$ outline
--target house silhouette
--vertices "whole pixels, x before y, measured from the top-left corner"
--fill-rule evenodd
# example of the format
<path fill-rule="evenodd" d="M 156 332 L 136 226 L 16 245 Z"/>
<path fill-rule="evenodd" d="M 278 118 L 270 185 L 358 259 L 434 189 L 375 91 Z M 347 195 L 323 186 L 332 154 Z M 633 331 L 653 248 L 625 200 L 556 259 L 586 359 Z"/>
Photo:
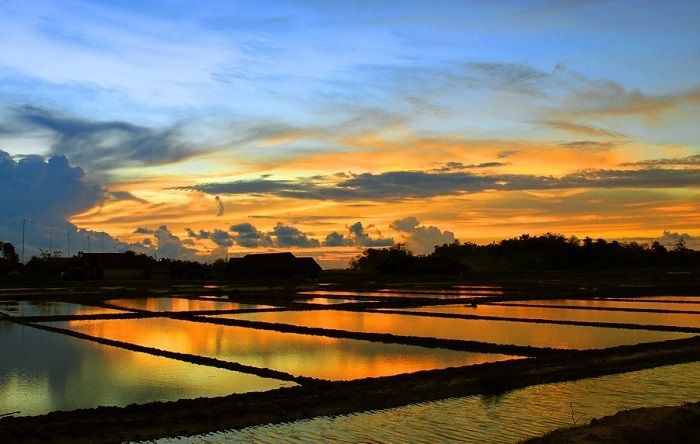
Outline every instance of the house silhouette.
<path fill-rule="evenodd" d="M 296 276 L 311 277 L 316 276 L 323 270 L 314 259 L 310 257 L 302 257 L 298 258 L 290 252 L 284 253 L 248 254 L 241 258 L 230 258 L 228 265 L 228 270 L 231 275 L 243 277 L 248 276 Z"/>

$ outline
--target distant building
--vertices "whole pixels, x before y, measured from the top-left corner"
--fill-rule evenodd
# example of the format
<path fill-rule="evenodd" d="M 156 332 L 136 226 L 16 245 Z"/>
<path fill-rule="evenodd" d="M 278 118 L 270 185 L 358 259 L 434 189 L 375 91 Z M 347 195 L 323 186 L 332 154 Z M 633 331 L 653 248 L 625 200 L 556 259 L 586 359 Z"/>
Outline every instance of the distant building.
<path fill-rule="evenodd" d="M 136 254 L 132 252 L 126 252 L 124 253 L 80 253 L 79 256 L 84 271 L 88 278 L 95 279 L 121 280 L 146 279 L 149 274 L 149 270 L 155 270 L 159 267 L 157 261 L 149 256 L 141 254 Z"/>
<path fill-rule="evenodd" d="M 314 259 L 310 257 L 302 257 L 298 258 L 289 252 L 285 253 L 277 253 L 249 254 L 241 258 L 230 258 L 228 265 L 228 269 L 229 273 L 235 276 L 245 277 L 248 276 L 254 277 L 267 276 L 296 276 L 311 277 L 316 276 L 323 270 Z"/>

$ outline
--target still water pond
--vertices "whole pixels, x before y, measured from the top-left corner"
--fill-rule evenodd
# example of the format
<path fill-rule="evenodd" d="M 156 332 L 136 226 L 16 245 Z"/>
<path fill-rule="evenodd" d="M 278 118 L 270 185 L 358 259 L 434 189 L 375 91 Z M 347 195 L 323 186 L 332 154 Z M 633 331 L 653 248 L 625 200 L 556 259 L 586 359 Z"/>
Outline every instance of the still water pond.
<path fill-rule="evenodd" d="M 368 442 L 412 443 L 461 442 L 513 443 L 572 424 L 572 410 L 579 424 L 587 423 L 593 418 L 612 414 L 622 409 L 679 404 L 700 399 L 700 363 L 690 363 L 563 383 L 539 385 L 512 391 L 500 396 L 474 396 L 410 405 L 405 407 L 333 417 L 322 417 L 289 423 L 258 426 L 235 431 L 226 431 L 183 438 L 168 438 L 155 441 L 159 443 L 236 443 L 240 442 L 273 443 L 283 442 L 292 443 L 323 442 L 345 443 Z"/>
<path fill-rule="evenodd" d="M 497 303 L 500 305 L 517 305 L 540 306 L 565 307 L 577 307 L 595 309 L 645 309 L 658 310 L 691 311 L 700 313 L 700 298 L 696 297 L 694 302 L 690 300 L 670 299 L 655 299 L 650 297 L 648 298 L 622 299 L 623 298 L 583 299 L 576 299 L 530 300 L 526 300 L 503 303 Z"/>
<path fill-rule="evenodd" d="M 54 301 L 13 301 L 0 301 L 0 312 L 13 316 L 45 316 L 68 315 L 83 315 L 106 314 L 125 313 L 125 311 L 66 302 Z"/>
<path fill-rule="evenodd" d="M 361 291 L 345 291 L 323 290 L 303 291 L 298 293 L 301 295 L 320 296 L 334 297 L 343 296 L 363 298 L 371 297 L 378 298 L 414 298 L 418 297 L 423 298 L 450 299 L 454 298 L 475 297 L 483 297 L 503 295 L 505 291 L 499 287 L 469 286 L 457 286 L 447 290 L 431 289 L 397 290 L 389 289 L 365 292 Z"/>
<path fill-rule="evenodd" d="M 226 300 L 206 299 L 197 299 L 165 297 L 159 298 L 125 299 L 115 299 L 106 301 L 107 303 L 121 308 L 143 310 L 155 312 L 175 312 L 198 311 L 231 310 L 273 308 L 269 305 L 245 304 Z"/>
<path fill-rule="evenodd" d="M 644 325 L 678 326 L 700 328 L 700 313 L 653 312 L 592 309 L 579 309 L 551 307 L 543 307 L 522 305 L 480 304 L 476 307 L 460 304 L 456 305 L 427 306 L 418 308 L 404 309 L 411 312 L 501 317 L 521 319 L 540 319 L 604 323 L 618 323 Z"/>
<path fill-rule="evenodd" d="M 377 343 L 368 341 L 297 334 L 163 318 L 96 321 L 75 321 L 55 323 L 50 325 L 91 335 L 169 351 L 209 357 L 256 367 L 277 370 L 296 376 L 302 376 L 333 380 L 348 380 L 369 377 L 387 376 L 418 371 L 476 364 L 510 359 L 515 357 L 497 354 L 473 353 L 406 345 Z"/>
<path fill-rule="evenodd" d="M 375 312 L 357 312 L 334 310 L 305 310 L 301 311 L 246 313 L 231 315 L 217 315 L 217 317 L 287 324 L 298 326 L 317 327 L 367 333 L 389 333 L 399 335 L 468 340 L 501 344 L 509 344 L 572 349 L 596 349 L 608 347 L 691 337 L 693 334 L 670 332 L 537 323 L 447 318 Z"/>
<path fill-rule="evenodd" d="M 0 414 L 19 411 L 21 416 L 42 414 L 57 410 L 68 410 L 101 406 L 125 406 L 132 403 L 175 400 L 183 398 L 209 397 L 254 391 L 263 391 L 297 384 L 237 372 L 193 364 L 104 345 L 5 321 L 0 321 L 0 345 L 2 352 L 0 363 Z"/>

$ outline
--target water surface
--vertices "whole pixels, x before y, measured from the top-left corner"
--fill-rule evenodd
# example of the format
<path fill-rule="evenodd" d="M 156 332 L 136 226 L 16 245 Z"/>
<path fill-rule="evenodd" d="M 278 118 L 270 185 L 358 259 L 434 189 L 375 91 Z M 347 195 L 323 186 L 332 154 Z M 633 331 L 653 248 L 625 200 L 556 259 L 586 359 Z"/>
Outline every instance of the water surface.
<path fill-rule="evenodd" d="M 46 316 L 69 315 L 83 315 L 106 314 L 126 313 L 126 311 L 92 306 L 68 302 L 44 300 L 27 301 L 23 300 L 7 300 L 5 301 L 0 301 L 0 312 L 13 316 Z"/>
<path fill-rule="evenodd" d="M 520 319 L 537 319 L 605 323 L 615 323 L 647 325 L 678 326 L 700 328 L 700 311 L 696 313 L 652 312 L 592 309 L 578 309 L 521 305 L 485 304 L 480 304 L 476 307 L 462 304 L 449 305 L 427 306 L 416 308 L 400 309 L 412 312 L 501 317 Z"/>
<path fill-rule="evenodd" d="M 304 291 L 297 293 L 301 295 L 323 296 L 334 297 L 343 296 L 365 298 L 369 297 L 378 298 L 425 298 L 448 299 L 471 297 L 484 297 L 501 295 L 505 292 L 499 287 L 465 286 L 459 286 L 448 289 L 417 289 L 405 290 L 386 289 L 375 291 L 345 291 L 323 290 Z"/>
<path fill-rule="evenodd" d="M 663 310 L 686 311 L 692 311 L 700 313 L 700 299 L 696 298 L 696 302 L 683 300 L 674 298 L 672 299 L 665 298 L 657 299 L 650 297 L 648 298 L 605 298 L 583 299 L 557 299 L 535 300 L 526 300 L 497 303 L 504 305 L 534 305 L 564 307 L 577 307 L 599 309 L 640 309 Z"/>
<path fill-rule="evenodd" d="M 398 408 L 331 417 L 321 417 L 289 423 L 264 425 L 239 430 L 225 431 L 183 438 L 166 438 L 155 441 L 159 443 L 236 443 L 240 442 L 273 443 L 281 442 L 294 443 L 325 442 L 343 443 L 370 442 L 416 443 L 455 442 L 479 442 L 494 443 L 515 442 L 573 424 L 572 414 L 578 424 L 588 423 L 591 419 L 613 414 L 619 410 L 652 406 L 675 405 L 700 399 L 700 363 L 690 363 L 563 383 L 537 385 L 512 391 L 500 396 L 472 396 L 411 405 Z"/>
<path fill-rule="evenodd" d="M 514 357 L 498 354 L 472 353 L 407 345 L 378 343 L 368 341 L 297 334 L 163 318 L 97 321 L 74 321 L 49 324 L 94 336 L 116 340 L 169 351 L 209 357 L 242 364 L 281 371 L 296 376 L 302 376 L 333 380 L 348 380 L 369 377 L 386 376 L 425 370 L 470 365 L 509 359 Z"/>
<path fill-rule="evenodd" d="M 398 335 L 468 340 L 501 344 L 511 344 L 528 346 L 573 349 L 596 349 L 608 347 L 691 337 L 692 334 L 671 332 L 565 325 L 502 321 L 447 318 L 376 312 L 356 312 L 336 310 L 305 310 L 301 311 L 246 313 L 227 315 L 216 315 L 216 317 L 288 324 L 297 326 L 314 327 L 369 333 L 388 333 Z"/>
<path fill-rule="evenodd" d="M 194 299 L 174 297 L 157 297 L 155 298 L 144 298 L 114 299 L 106 301 L 109 304 L 127 309 L 135 309 L 156 312 L 175 312 L 198 311 L 230 310 L 272 308 L 272 306 L 255 304 L 247 304 L 223 300 L 217 300 L 208 298 L 198 299 Z"/>
<path fill-rule="evenodd" d="M 289 382 L 266 378 L 139 353 L 0 320 L 0 348 L 2 355 L 0 362 L 0 413 L 19 411 L 21 416 L 42 414 L 57 410 L 69 410 L 102 406 L 125 406 L 129 404 L 157 401 L 170 401 L 184 398 L 209 397 L 254 391 L 263 391 L 296 384 Z"/>

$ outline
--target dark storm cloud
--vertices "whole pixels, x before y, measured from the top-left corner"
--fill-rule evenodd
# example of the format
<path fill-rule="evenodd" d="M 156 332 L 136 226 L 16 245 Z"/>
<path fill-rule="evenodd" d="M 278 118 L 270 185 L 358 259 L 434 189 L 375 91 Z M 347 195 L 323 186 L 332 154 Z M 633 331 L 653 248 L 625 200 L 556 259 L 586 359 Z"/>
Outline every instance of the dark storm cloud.
<path fill-rule="evenodd" d="M 66 221 L 70 216 L 84 211 L 106 200 L 107 196 L 106 191 L 99 186 L 85 182 L 82 168 L 70 166 L 65 156 L 54 156 L 46 160 L 40 156 L 28 156 L 16 161 L 6 152 L 0 150 L 0 218 L 24 217 L 51 222 Z"/>
<path fill-rule="evenodd" d="M 68 221 L 71 216 L 83 212 L 108 200 L 135 200 L 134 196 L 127 192 L 110 193 L 99 186 L 85 181 L 82 168 L 71 166 L 65 156 L 52 156 L 48 160 L 36 155 L 22 157 L 17 160 L 4 151 L 0 151 L 0 240 L 10 242 L 17 246 L 24 245 L 24 259 L 28 260 L 33 256 L 39 256 L 42 250 L 63 256 L 74 255 L 80 251 L 105 252 L 124 251 L 138 247 L 118 241 L 106 233 L 80 229 Z"/>
<path fill-rule="evenodd" d="M 504 191 L 583 188 L 672 188 L 697 187 L 697 170 L 678 170 L 650 168 L 642 170 L 583 170 L 560 177 L 525 175 L 499 175 L 475 174 L 464 171 L 436 172 L 410 171 L 399 171 L 376 174 L 366 173 L 357 175 L 347 174 L 291 180 L 264 179 L 204 184 L 177 188 L 181 190 L 197 191 L 211 194 L 254 195 L 271 195 L 290 198 L 345 201 L 356 200 L 369 200 L 384 201 L 428 198 L 440 196 L 483 192 L 493 190 Z"/>
<path fill-rule="evenodd" d="M 183 141 L 183 131 L 179 126 L 175 126 L 162 130 L 158 130 L 121 121 L 98 121 L 81 118 L 34 106 L 27 105 L 10 110 L 10 123 L 1 130 L 6 134 L 11 133 L 24 134 L 49 130 L 53 137 L 50 152 L 55 155 L 64 155 L 92 172 L 99 172 L 127 166 L 160 165 L 178 161 L 194 154 L 194 148 Z"/>

